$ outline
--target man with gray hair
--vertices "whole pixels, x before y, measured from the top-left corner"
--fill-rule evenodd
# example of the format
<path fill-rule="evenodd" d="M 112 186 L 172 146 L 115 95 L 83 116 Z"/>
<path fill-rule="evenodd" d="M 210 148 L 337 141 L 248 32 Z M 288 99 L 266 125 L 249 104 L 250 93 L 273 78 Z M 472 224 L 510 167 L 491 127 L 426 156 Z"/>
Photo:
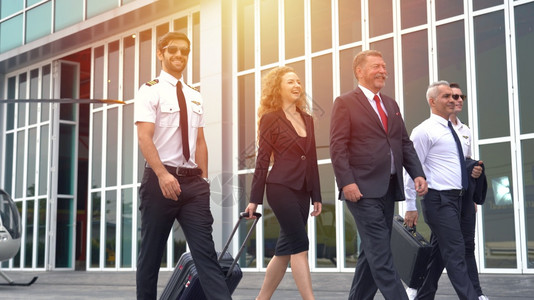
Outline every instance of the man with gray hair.
<path fill-rule="evenodd" d="M 428 87 L 426 97 L 431 110 L 431 116 L 412 131 L 411 138 L 427 179 L 428 187 L 428 192 L 421 201 L 424 218 L 432 231 L 431 240 L 432 250 L 430 262 L 441 259 L 446 268 L 450 280 L 457 294 L 460 299 L 477 300 L 478 296 L 468 275 L 465 257 L 465 246 L 460 225 L 460 217 L 462 205 L 462 197 L 468 186 L 468 177 L 461 143 L 449 119 L 450 115 L 454 113 L 456 103 L 452 97 L 452 91 L 447 81 L 438 81 L 433 83 Z M 418 215 L 415 202 L 416 196 L 410 177 L 405 177 L 405 189 L 407 201 L 407 211 L 405 217 L 405 225 L 412 226 L 417 224 Z M 415 299 L 434 299 L 435 294 L 426 292 L 424 286 L 430 282 L 427 276 Z"/>

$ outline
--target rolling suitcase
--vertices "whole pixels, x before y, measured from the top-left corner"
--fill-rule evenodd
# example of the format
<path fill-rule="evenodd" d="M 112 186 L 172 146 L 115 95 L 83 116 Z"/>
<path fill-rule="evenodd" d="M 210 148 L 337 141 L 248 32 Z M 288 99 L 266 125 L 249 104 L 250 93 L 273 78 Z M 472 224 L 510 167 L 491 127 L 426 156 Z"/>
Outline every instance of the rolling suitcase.
<path fill-rule="evenodd" d="M 195 267 L 190 252 L 185 252 L 180 258 L 173 273 L 170 278 L 164 290 L 161 295 L 160 300 L 202 300 L 206 299 Z M 249 215 L 241 212 L 240 217 L 222 251 L 218 252 L 218 260 L 224 274 L 226 274 L 226 283 L 230 292 L 233 293 L 242 278 L 242 272 L 237 262 L 244 249 L 245 245 L 253 231 L 257 223 L 262 215 L 258 213 L 254 214 L 256 217 L 243 242 L 235 258 L 227 251 L 231 241 L 243 219 Z"/>
<path fill-rule="evenodd" d="M 431 253 L 432 248 L 430 244 L 421 234 L 417 232 L 415 226 L 411 228 L 404 225 L 404 219 L 398 215 L 394 215 L 393 222 L 391 240 L 391 245 L 394 263 L 397 270 L 402 280 L 411 288 L 417 289 L 422 285 L 426 272 Z"/>

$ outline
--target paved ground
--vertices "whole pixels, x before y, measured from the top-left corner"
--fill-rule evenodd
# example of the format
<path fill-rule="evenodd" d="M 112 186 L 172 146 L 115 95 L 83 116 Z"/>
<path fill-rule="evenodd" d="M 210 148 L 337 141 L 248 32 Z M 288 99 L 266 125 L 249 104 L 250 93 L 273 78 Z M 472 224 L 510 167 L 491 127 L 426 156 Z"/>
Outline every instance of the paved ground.
<path fill-rule="evenodd" d="M 10 286 L 0 286 L 0 300 L 13 299 L 135 299 L 135 272 L 97 272 L 75 271 L 34 272 L 6 271 L 7 275 L 17 282 L 29 281 L 33 276 L 39 276 L 38 280 L 30 287 Z M 484 290 L 491 300 L 515 300 L 534 299 L 534 275 L 492 275 L 481 275 L 481 282 Z M 312 273 L 314 291 L 316 298 L 330 300 L 347 299 L 352 277 L 352 273 Z M 233 296 L 234 300 L 254 299 L 262 284 L 264 273 L 252 272 L 246 272 Z M 287 273 L 272 299 L 296 300 L 301 299 L 295 286 L 291 273 Z M 458 299 L 445 274 L 440 281 L 440 287 L 436 299 Z M 161 272 L 158 292 L 161 293 L 171 273 L 167 272 Z M 378 293 L 375 299 L 383 299 Z"/>

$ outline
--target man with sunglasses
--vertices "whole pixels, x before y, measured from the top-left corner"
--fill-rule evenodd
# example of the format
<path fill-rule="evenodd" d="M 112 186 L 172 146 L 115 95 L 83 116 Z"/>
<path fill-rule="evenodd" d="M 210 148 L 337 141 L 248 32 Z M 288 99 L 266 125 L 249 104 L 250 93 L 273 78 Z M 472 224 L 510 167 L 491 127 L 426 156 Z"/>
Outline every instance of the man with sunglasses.
<path fill-rule="evenodd" d="M 210 209 L 210 190 L 207 178 L 208 154 L 203 129 L 205 124 L 203 110 L 203 101 L 199 92 L 184 84 L 183 72 L 186 67 L 190 50 L 190 42 L 186 35 L 176 32 L 169 32 L 160 38 L 157 44 L 157 58 L 162 62 L 162 70 L 159 77 L 143 85 L 139 90 L 134 103 L 139 146 L 146 161 L 144 173 L 139 192 L 141 217 L 141 243 L 138 257 L 136 278 L 137 288 L 137 299 L 156 299 L 158 275 L 164 250 L 175 219 L 179 222 L 185 234 L 202 286 L 207 299 L 231 299 L 230 293 L 225 282 L 225 278 L 217 260 L 212 234 L 213 218 Z"/>
<path fill-rule="evenodd" d="M 469 197 L 470 193 L 465 194 L 462 201 L 460 225 L 464 240 L 465 246 L 465 257 L 468 273 L 477 294 L 479 300 L 488 300 L 489 298 L 483 294 L 480 284 L 478 275 L 478 271 L 474 254 L 475 246 L 474 237 L 475 239 L 476 211 L 477 205 L 473 202 L 473 198 Z M 458 83 L 450 83 L 450 87 L 452 91 L 451 97 L 455 101 L 454 112 L 450 115 L 449 119 L 461 142 L 464 157 L 468 159 L 472 157 L 471 144 L 471 132 L 469 127 L 461 122 L 457 115 L 462 112 L 464 101 L 468 98 L 463 93 Z M 434 296 L 436 292 L 439 279 L 443 271 L 444 267 L 442 260 L 435 260 L 430 265 L 427 271 L 425 282 L 419 291 L 422 299 L 426 295 Z M 471 173 L 472 178 L 479 178 L 482 174 L 482 161 L 477 161 Z M 408 287 L 406 291 L 411 300 L 415 299 L 418 291 L 412 287 Z M 469 185 L 469 189 L 474 188 Z"/>

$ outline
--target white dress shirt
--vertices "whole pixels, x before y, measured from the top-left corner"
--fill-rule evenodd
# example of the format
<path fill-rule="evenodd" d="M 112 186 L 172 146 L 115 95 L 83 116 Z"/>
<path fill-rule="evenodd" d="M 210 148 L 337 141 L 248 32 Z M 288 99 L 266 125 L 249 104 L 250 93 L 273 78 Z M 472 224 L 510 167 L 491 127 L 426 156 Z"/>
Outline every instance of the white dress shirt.
<path fill-rule="evenodd" d="M 135 123 L 140 122 L 149 122 L 155 124 L 153 140 L 161 160 L 164 165 L 175 167 L 181 166 L 189 168 L 197 168 L 195 160 L 196 142 L 198 134 L 198 128 L 205 125 L 203 110 L 203 101 L 200 93 L 183 83 L 183 79 L 177 79 L 168 73 L 162 70 L 159 77 L 155 80 L 141 86 L 136 96 L 134 103 L 134 117 Z M 188 133 L 190 153 L 190 159 L 186 162 L 183 156 L 182 145 L 182 137 L 180 125 L 180 108 L 178 102 L 176 91 L 176 86 L 178 81 L 182 81 L 182 90 L 184 94 L 188 112 Z"/>
<path fill-rule="evenodd" d="M 381 120 L 379 112 L 377 106 L 376 102 L 374 99 L 375 94 L 374 93 L 361 85 L 358 85 L 366 97 L 380 120 Z M 391 162 L 391 168 L 390 170 L 391 174 L 395 174 L 396 170 L 394 162 L 394 158 L 392 153 L 390 150 Z M 379 97 L 381 106 L 386 115 L 388 117 L 388 113 L 381 98 L 380 93 L 377 93 L 376 95 Z"/>
<path fill-rule="evenodd" d="M 428 184 L 428 188 L 440 191 L 456 189 L 462 189 L 461 167 L 459 159 L 458 149 L 450 128 L 448 126 L 448 120 L 432 113 L 430 117 L 424 121 L 413 130 L 410 138 L 413 141 L 414 147 L 421 162 L 426 178 Z M 409 176 L 405 176 L 405 187 L 407 211 L 416 211 L 416 193 L 413 180 Z"/>
<path fill-rule="evenodd" d="M 465 158 L 472 157 L 471 144 L 471 132 L 469 127 L 461 122 L 459 118 L 457 118 L 457 124 L 452 123 L 453 127 L 455 130 L 461 142 L 463 150 L 463 153 Z"/>

